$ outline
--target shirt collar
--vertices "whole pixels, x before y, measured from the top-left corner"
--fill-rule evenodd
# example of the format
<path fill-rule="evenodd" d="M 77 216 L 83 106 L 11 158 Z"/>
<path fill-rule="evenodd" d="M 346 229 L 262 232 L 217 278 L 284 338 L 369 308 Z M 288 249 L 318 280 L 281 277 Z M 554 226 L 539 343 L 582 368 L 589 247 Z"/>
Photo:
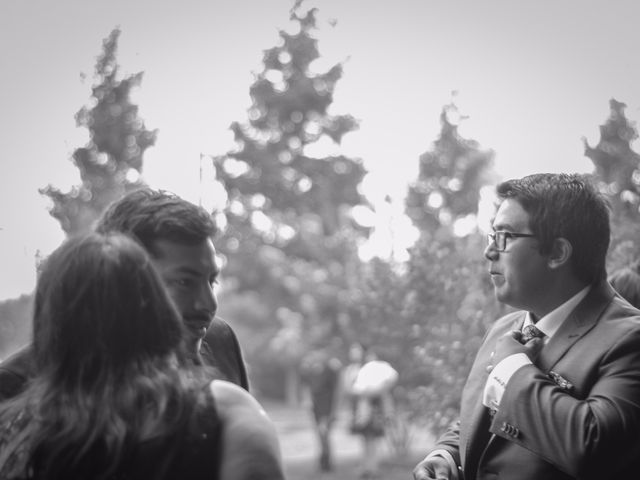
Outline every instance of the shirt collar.
<path fill-rule="evenodd" d="M 553 336 L 576 306 L 584 299 L 589 291 L 590 287 L 589 285 L 581 290 L 565 302 L 538 320 L 534 325 L 549 338 Z M 534 324 L 532 316 L 530 312 L 527 312 L 523 326 L 523 328 L 528 325 Z"/>

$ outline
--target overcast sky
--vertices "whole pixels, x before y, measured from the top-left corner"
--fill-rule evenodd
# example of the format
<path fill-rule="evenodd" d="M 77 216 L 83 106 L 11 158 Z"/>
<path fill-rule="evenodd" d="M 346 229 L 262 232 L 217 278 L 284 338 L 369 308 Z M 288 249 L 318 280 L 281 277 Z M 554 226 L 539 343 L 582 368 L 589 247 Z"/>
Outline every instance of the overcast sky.
<path fill-rule="evenodd" d="M 362 159 L 370 172 L 366 191 L 375 203 L 388 192 L 397 200 L 396 216 L 408 181 L 415 177 L 419 155 L 429 149 L 439 130 L 438 119 L 441 107 L 452 100 L 452 90 L 462 112 L 470 117 L 460 131 L 496 152 L 496 169 L 505 178 L 539 171 L 590 171 L 591 165 L 583 155 L 581 136 L 597 143 L 599 126 L 607 117 L 610 97 L 626 103 L 629 119 L 640 119 L 640 51 L 637 30 L 640 7 L 637 1 L 452 0 L 319 0 L 307 3 L 320 7 L 318 39 L 325 66 L 344 61 L 344 75 L 336 89 L 332 113 L 348 113 L 361 120 L 360 130 L 345 137 L 341 152 Z M 37 250 L 46 255 L 64 239 L 57 222 L 47 214 L 47 203 L 36 190 L 50 183 L 65 191 L 78 182 L 78 173 L 69 160 L 72 150 L 87 143 L 87 131 L 75 127 L 74 113 L 89 100 L 93 69 L 102 41 L 116 25 L 122 29 L 118 57 L 123 75 L 145 71 L 144 81 L 134 95 L 148 129 L 159 129 L 158 142 L 145 155 L 144 177 L 152 186 L 169 189 L 196 202 L 202 195 L 199 180 L 200 153 L 220 155 L 233 147 L 229 124 L 246 119 L 252 73 L 260 70 L 263 50 L 278 43 L 278 28 L 289 29 L 288 12 L 291 0 L 165 0 L 0 0 L 0 158 L 2 162 L 0 193 L 0 300 L 31 291 L 34 283 L 34 255 Z"/>

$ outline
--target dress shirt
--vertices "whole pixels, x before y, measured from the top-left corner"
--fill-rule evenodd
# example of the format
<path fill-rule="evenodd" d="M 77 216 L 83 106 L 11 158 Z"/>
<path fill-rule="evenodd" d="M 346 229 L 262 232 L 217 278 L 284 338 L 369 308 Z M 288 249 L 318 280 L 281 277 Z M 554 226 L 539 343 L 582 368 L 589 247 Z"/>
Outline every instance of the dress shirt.
<path fill-rule="evenodd" d="M 493 410 L 497 410 L 508 382 L 513 374 L 522 366 L 529 365 L 533 363 L 525 353 L 518 353 L 509 356 L 500 361 L 491 372 L 487 380 L 483 394 L 483 404 Z M 574 309 L 586 296 L 591 286 L 587 286 L 580 291 L 565 302 L 534 323 L 532 312 L 527 312 L 522 328 L 528 325 L 534 324 L 545 335 L 542 341 L 546 344 L 549 340 L 558 330 Z"/>

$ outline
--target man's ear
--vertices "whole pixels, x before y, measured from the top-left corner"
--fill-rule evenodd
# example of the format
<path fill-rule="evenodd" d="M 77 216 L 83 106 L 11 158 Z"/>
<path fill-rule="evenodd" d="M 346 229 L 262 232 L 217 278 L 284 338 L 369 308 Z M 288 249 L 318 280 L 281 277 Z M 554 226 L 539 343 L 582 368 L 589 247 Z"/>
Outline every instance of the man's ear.
<path fill-rule="evenodd" d="M 566 265 L 568 265 L 573 249 L 571 244 L 566 238 L 559 237 L 554 240 L 552 248 L 548 258 L 548 264 L 551 269 L 556 269 Z"/>

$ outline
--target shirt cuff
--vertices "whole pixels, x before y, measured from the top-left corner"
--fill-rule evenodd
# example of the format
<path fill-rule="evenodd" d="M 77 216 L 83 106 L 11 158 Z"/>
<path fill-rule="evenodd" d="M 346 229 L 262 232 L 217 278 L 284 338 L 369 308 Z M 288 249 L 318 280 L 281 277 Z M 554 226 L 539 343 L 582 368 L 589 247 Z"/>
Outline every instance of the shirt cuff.
<path fill-rule="evenodd" d="M 509 356 L 500 361 L 490 373 L 484 388 L 482 401 L 485 406 L 492 410 L 497 410 L 499 406 L 507 384 L 514 373 L 523 366 L 533 364 L 525 353 L 518 353 Z"/>
<path fill-rule="evenodd" d="M 440 457 L 445 459 L 449 465 L 450 469 L 450 475 L 449 480 L 459 480 L 458 467 L 455 462 L 453 457 L 447 450 L 443 449 L 436 449 L 429 453 L 425 458 L 426 461 L 434 457 Z"/>

